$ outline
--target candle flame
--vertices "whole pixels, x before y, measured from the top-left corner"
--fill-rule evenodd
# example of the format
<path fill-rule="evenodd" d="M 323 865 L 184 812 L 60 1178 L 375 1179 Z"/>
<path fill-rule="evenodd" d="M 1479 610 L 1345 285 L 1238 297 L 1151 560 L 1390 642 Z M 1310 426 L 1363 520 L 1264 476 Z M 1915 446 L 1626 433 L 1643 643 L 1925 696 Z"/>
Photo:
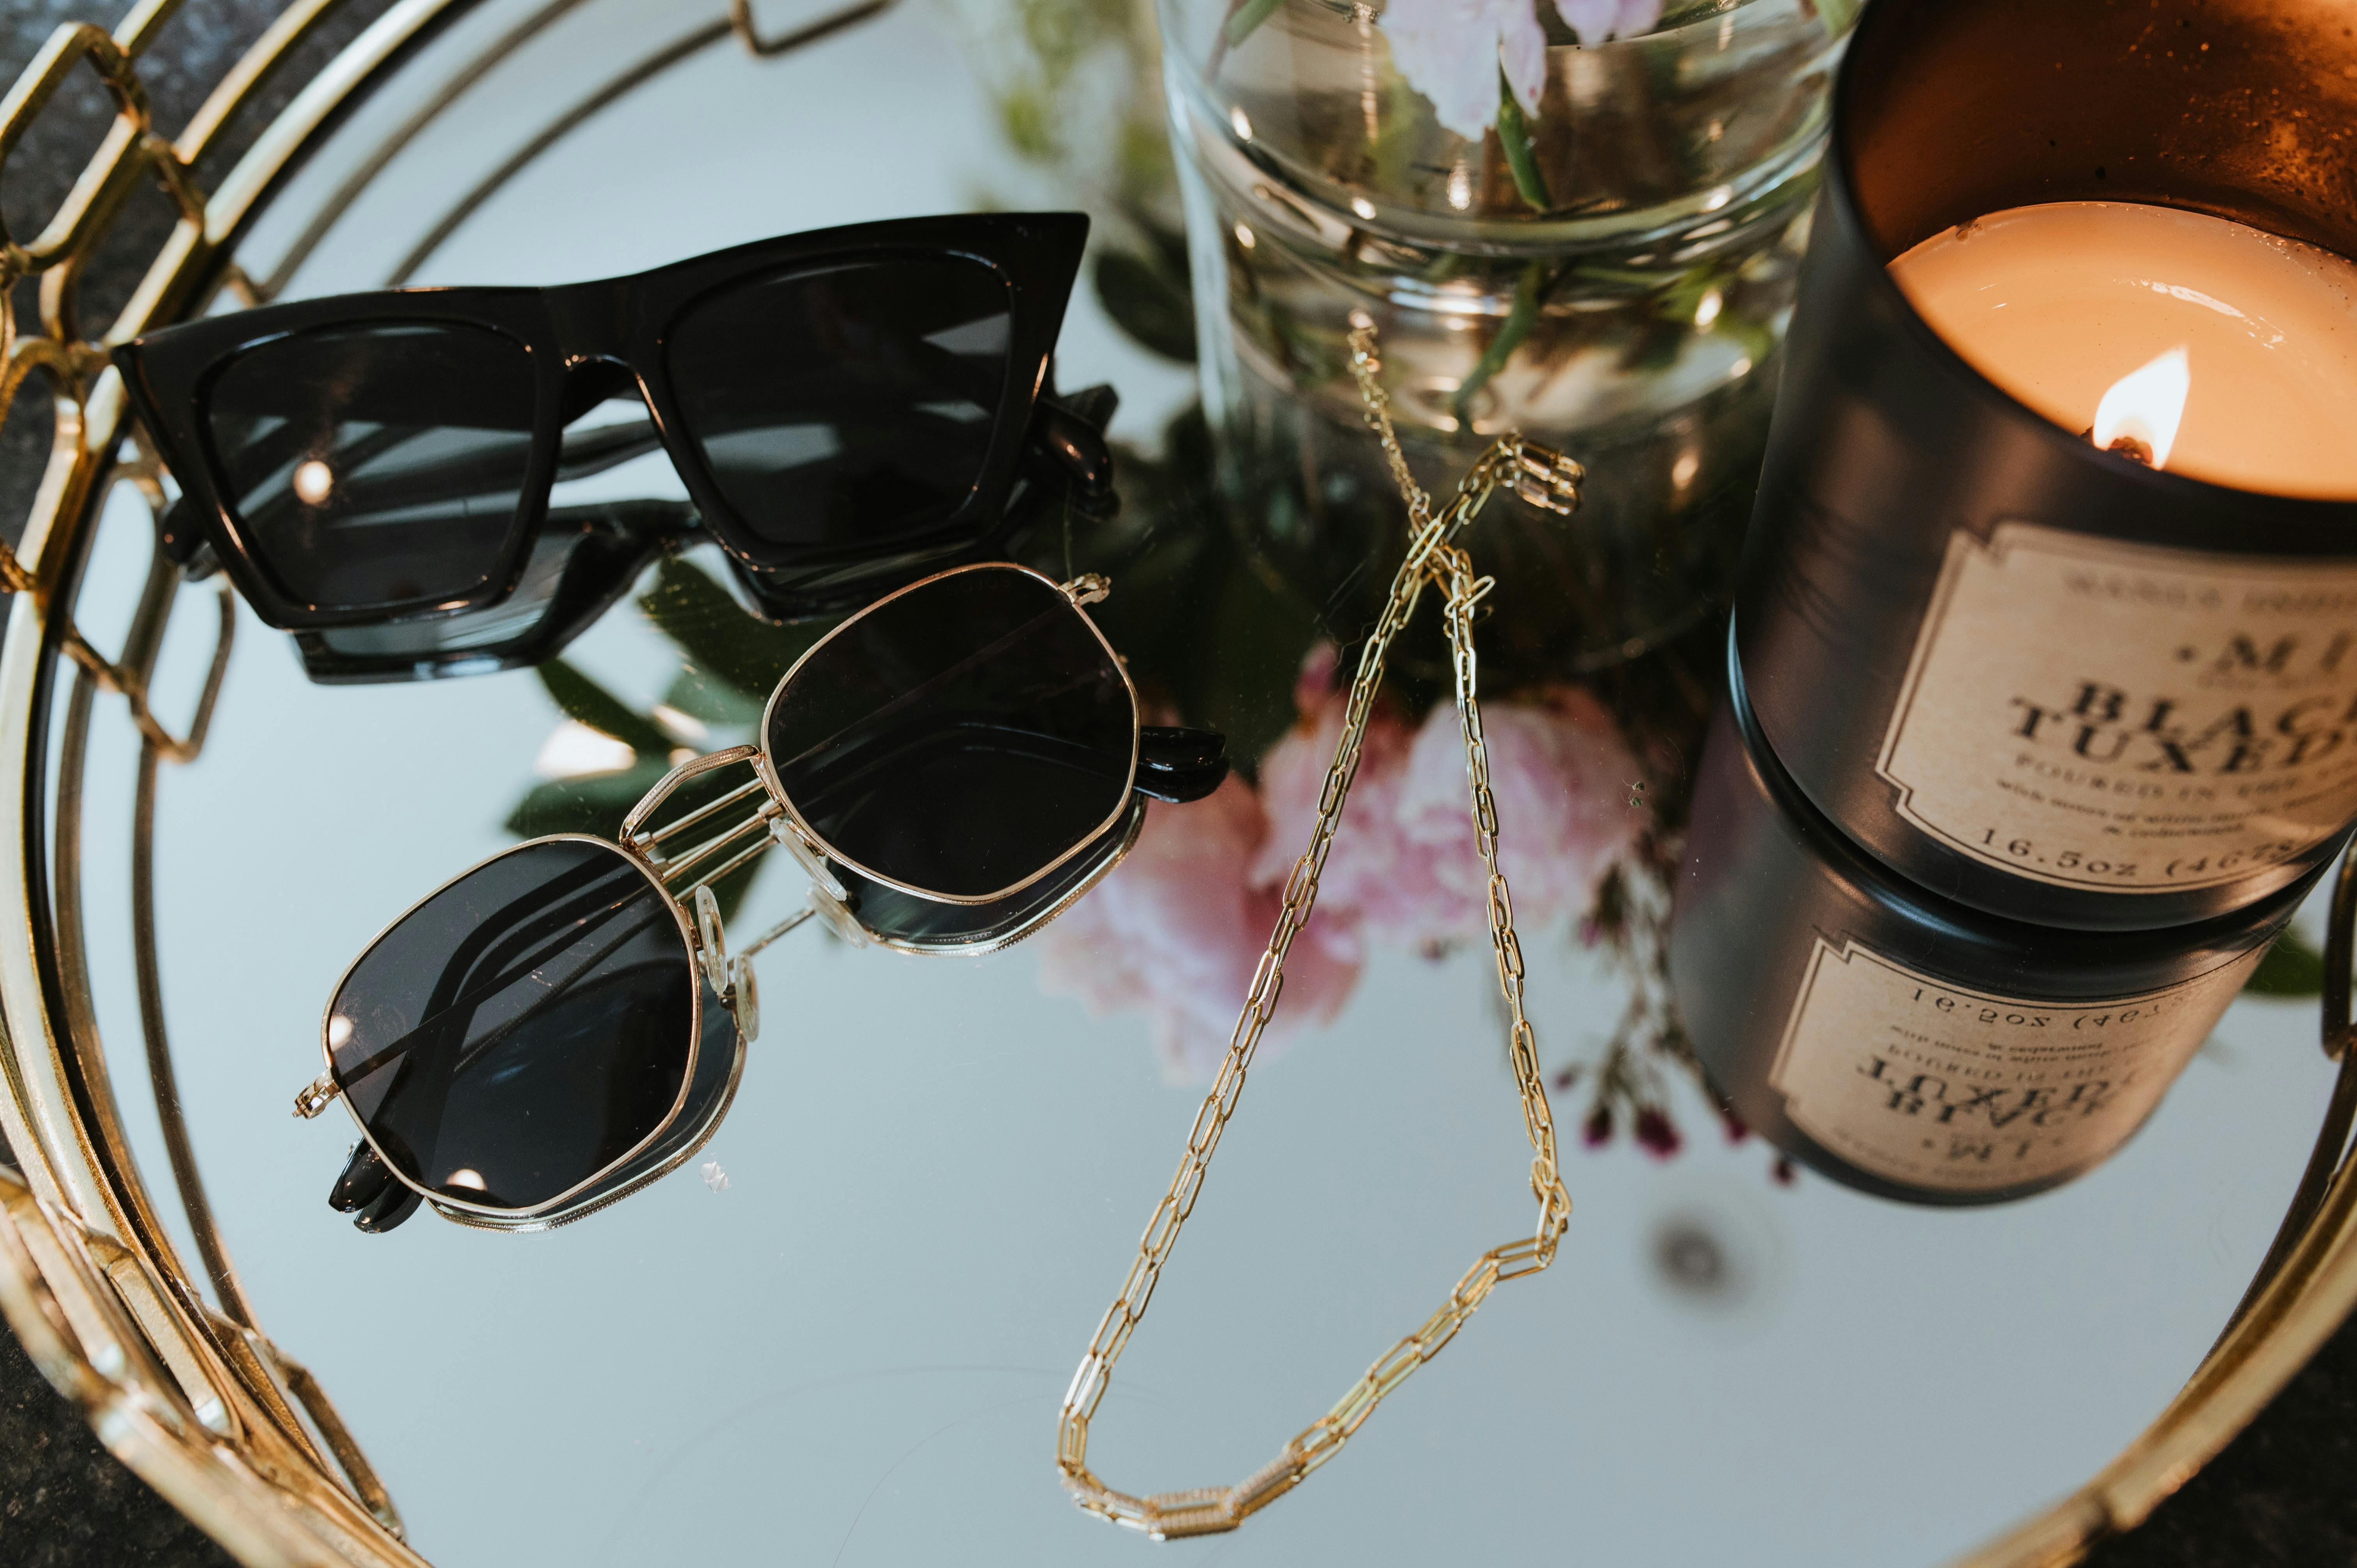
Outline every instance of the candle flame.
<path fill-rule="evenodd" d="M 2116 381 L 2100 399 L 2090 436 L 2096 447 L 2109 449 L 2126 442 L 2129 454 L 2142 457 L 2147 451 L 2151 467 L 2164 468 L 2177 435 L 2190 386 L 2189 352 L 2179 345 Z"/>

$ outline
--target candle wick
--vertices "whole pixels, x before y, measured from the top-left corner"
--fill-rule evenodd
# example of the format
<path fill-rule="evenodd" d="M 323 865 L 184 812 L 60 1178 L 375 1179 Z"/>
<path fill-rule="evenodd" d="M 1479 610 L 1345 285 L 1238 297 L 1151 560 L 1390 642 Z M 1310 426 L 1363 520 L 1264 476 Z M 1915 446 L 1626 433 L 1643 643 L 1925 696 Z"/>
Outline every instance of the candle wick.
<path fill-rule="evenodd" d="M 2154 453 L 2150 445 L 2136 436 L 2124 434 L 2114 438 L 2104 449 L 2110 452 L 2147 467 L 2154 467 Z M 2093 431 L 2092 426 L 2082 432 L 2082 439 L 2093 442 Z"/>

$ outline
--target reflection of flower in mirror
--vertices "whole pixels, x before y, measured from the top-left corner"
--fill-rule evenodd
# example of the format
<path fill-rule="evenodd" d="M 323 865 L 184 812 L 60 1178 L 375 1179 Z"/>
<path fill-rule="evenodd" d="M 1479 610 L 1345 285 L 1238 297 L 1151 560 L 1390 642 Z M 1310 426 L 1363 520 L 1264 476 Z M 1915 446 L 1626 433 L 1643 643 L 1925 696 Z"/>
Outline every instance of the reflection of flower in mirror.
<path fill-rule="evenodd" d="M 1100 1016 L 1115 1008 L 1142 1005 L 1150 1016 L 1155 1047 L 1167 1076 L 1177 1081 L 1206 1079 L 1218 1067 L 1281 903 L 1277 887 L 1252 886 L 1249 870 L 1270 832 L 1260 798 L 1245 781 L 1232 775 L 1211 798 L 1183 808 L 1154 805 L 1136 846 L 1109 878 L 1040 936 L 1040 984 L 1049 993 L 1077 996 Z M 1271 1047 L 1308 1025 L 1331 1020 L 1358 978 L 1359 961 L 1343 945 L 1323 940 L 1334 926 L 1322 904 L 1288 961 L 1283 1007 L 1263 1038 Z"/>
<path fill-rule="evenodd" d="M 1374 941 L 1431 950 L 1478 938 L 1486 931 L 1486 883 L 1470 822 L 1463 744 L 1453 703 L 1437 703 L 1412 732 L 1394 710 L 1379 706 L 1368 735 L 1346 822 L 1321 875 L 1320 905 L 1348 911 L 1350 926 Z M 1588 908 L 1603 875 L 1632 843 L 1647 817 L 1626 805 L 1627 783 L 1640 772 L 1609 714 L 1585 689 L 1566 685 L 1509 702 L 1483 703 L 1484 737 L 1501 831 L 1499 852 L 1519 918 L 1535 928 Z M 1302 718 L 1261 763 L 1262 790 L 1274 832 L 1252 868 L 1255 882 L 1278 886 L 1309 837 L 1325 777 L 1340 729 L 1348 694 L 1335 681 L 1335 650 L 1323 644 L 1307 660 L 1296 694 Z"/>
<path fill-rule="evenodd" d="M 1308 845 L 1347 702 L 1331 644 L 1318 644 L 1305 661 L 1296 691 L 1297 722 L 1261 759 L 1258 789 L 1232 777 L 1211 800 L 1177 814 L 1157 808 L 1136 849 L 1099 890 L 1042 935 L 1044 986 L 1081 997 L 1096 1011 L 1133 1004 L 1148 1011 L 1158 1054 L 1173 1077 L 1206 1078 L 1218 1067 L 1296 859 Z M 1438 703 L 1415 726 L 1385 702 L 1372 718 L 1344 818 L 1323 870 L 1314 916 L 1293 947 L 1273 1039 L 1340 1012 L 1372 946 L 1404 947 L 1437 955 L 1486 933 L 1486 881 L 1472 835 L 1462 741 L 1453 703 Z M 1628 779 L 1640 768 L 1609 712 L 1586 690 L 1565 686 L 1482 706 L 1492 786 L 1501 823 L 1501 857 L 1525 933 L 1591 908 L 1599 886 L 1652 819 L 1628 804 Z"/>

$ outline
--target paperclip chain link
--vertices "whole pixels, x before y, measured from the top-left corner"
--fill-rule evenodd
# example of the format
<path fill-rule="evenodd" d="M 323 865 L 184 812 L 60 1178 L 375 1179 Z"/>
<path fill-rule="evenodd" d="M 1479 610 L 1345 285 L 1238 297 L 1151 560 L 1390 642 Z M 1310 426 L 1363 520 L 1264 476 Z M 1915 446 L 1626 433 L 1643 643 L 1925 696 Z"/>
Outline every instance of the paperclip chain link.
<path fill-rule="evenodd" d="M 1410 515 L 1412 542 L 1355 671 L 1338 747 L 1322 786 L 1311 843 L 1287 875 L 1278 916 L 1214 1082 L 1197 1113 L 1177 1176 L 1154 1211 L 1125 1282 L 1080 1363 L 1060 1411 L 1057 1463 L 1063 1483 L 1082 1509 L 1161 1539 L 1228 1531 L 1296 1486 L 1341 1449 L 1387 1396 L 1450 1340 L 1500 1282 L 1538 1273 L 1552 1262 L 1571 1208 L 1558 1168 L 1555 1134 L 1524 1005 L 1523 970 L 1507 882 L 1498 862 L 1498 822 L 1478 703 L 1472 612 L 1493 581 L 1473 576 L 1469 557 L 1453 541 L 1501 484 L 1535 504 L 1567 515 L 1577 504 L 1581 467 L 1561 455 L 1508 435 L 1488 447 L 1438 517 L 1407 468 L 1380 383 L 1372 328 L 1351 334 L 1352 371 Z M 1308 921 L 1355 773 L 1393 639 L 1410 623 L 1427 583 L 1443 592 L 1477 845 L 1488 875 L 1488 923 L 1501 992 L 1511 1018 L 1511 1058 L 1533 1155 L 1529 1181 L 1540 1208 L 1533 1234 L 1484 1252 L 1425 1323 L 1385 1352 L 1328 1412 L 1288 1441 L 1271 1463 L 1236 1485 L 1138 1497 L 1108 1487 L 1086 1465 L 1089 1432 L 1120 1356 L 1145 1314 L 1157 1281 L 1201 1190 L 1212 1155 L 1237 1105 L 1258 1040 L 1277 1005 L 1286 955 Z"/>

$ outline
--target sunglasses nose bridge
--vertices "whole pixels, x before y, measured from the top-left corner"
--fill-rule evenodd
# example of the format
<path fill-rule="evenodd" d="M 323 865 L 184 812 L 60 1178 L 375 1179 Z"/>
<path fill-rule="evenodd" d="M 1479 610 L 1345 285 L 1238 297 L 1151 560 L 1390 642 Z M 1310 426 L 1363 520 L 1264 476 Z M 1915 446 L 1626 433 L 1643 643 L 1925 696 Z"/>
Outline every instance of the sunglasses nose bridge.
<path fill-rule="evenodd" d="M 620 397 L 644 400 L 644 392 L 636 371 L 623 359 L 608 354 L 567 354 L 565 360 L 565 416 L 568 422 L 607 400 Z"/>
<path fill-rule="evenodd" d="M 547 297 L 550 327 L 565 376 L 565 402 L 569 417 L 611 397 L 643 397 L 642 381 L 629 358 L 633 334 L 631 303 L 626 291 L 610 281 L 555 289 Z"/>
<path fill-rule="evenodd" d="M 556 287 L 544 295 L 550 324 L 557 349 L 568 367 L 589 360 L 619 360 L 625 356 L 630 337 L 630 309 L 628 293 L 612 280 Z"/>

